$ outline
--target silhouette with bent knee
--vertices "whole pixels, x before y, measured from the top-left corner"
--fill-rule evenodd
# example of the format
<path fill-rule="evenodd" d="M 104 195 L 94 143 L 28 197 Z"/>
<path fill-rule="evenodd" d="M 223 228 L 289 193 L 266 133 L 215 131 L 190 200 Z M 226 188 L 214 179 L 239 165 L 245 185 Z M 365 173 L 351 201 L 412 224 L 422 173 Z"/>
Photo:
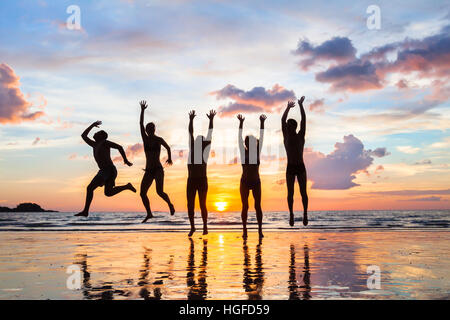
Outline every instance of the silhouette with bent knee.
<path fill-rule="evenodd" d="M 101 130 L 97 132 L 93 135 L 94 141 L 87 136 L 93 127 L 98 127 L 103 123 L 100 121 L 96 121 L 87 128 L 81 135 L 84 141 L 93 148 L 94 159 L 97 163 L 99 170 L 97 174 L 88 185 L 84 210 L 74 216 L 82 216 L 87 217 L 89 213 L 89 210 L 93 197 L 94 190 L 98 187 L 104 186 L 104 194 L 109 197 L 111 197 L 125 190 L 129 190 L 136 193 L 136 190 L 131 183 L 121 186 L 115 186 L 115 180 L 117 176 L 117 171 L 111 159 L 110 149 L 117 149 L 121 155 L 126 165 L 132 166 L 132 163 L 128 161 L 123 147 L 113 142 L 107 140 L 108 135 L 105 131 Z"/>
<path fill-rule="evenodd" d="M 170 200 L 168 195 L 164 191 L 164 170 L 161 164 L 160 159 L 161 145 L 167 149 L 168 158 L 166 162 L 168 165 L 172 165 L 171 150 L 169 146 L 163 138 L 155 135 L 155 124 L 152 122 L 148 123 L 144 129 L 144 116 L 145 110 L 148 106 L 146 101 L 141 101 L 140 104 L 141 108 L 140 121 L 140 130 L 146 157 L 146 164 L 145 173 L 142 179 L 140 190 L 140 195 L 147 213 L 146 217 L 141 223 L 145 223 L 148 219 L 153 218 L 147 193 L 154 179 L 156 182 L 156 190 L 158 195 L 168 204 L 171 215 L 174 215 L 175 211 L 174 207 Z"/>
<path fill-rule="evenodd" d="M 263 238 L 262 227 L 262 221 L 263 215 L 261 207 L 261 185 L 259 173 L 260 155 L 263 143 L 265 115 L 260 115 L 260 136 L 258 140 L 253 136 L 246 136 L 244 141 L 242 137 L 243 125 L 245 118 L 240 114 L 236 116 L 239 121 L 239 129 L 238 140 L 241 162 L 243 171 L 240 182 L 240 191 L 242 206 L 242 211 L 241 215 L 243 226 L 243 237 L 247 238 L 247 220 L 249 204 L 248 203 L 250 189 L 253 194 L 258 227 L 259 237 Z"/>
<path fill-rule="evenodd" d="M 207 161 L 208 161 L 211 144 L 213 125 L 213 121 L 216 111 L 212 110 L 206 115 L 209 119 L 209 127 L 207 137 L 205 137 L 198 135 L 194 141 L 193 128 L 193 120 L 196 115 L 193 109 L 189 114 L 189 148 L 188 169 L 187 192 L 187 199 L 188 213 L 191 229 L 189 233 L 189 237 L 192 236 L 195 231 L 194 217 L 195 209 L 195 201 L 196 193 L 198 192 L 200 206 L 203 223 L 203 235 L 208 234 L 207 223 L 207 218 L 208 214 L 206 204 L 206 200 L 208 188 L 207 173 Z"/>
<path fill-rule="evenodd" d="M 287 198 L 290 214 L 290 225 L 293 226 L 294 222 L 293 203 L 295 178 L 297 178 L 299 185 L 304 210 L 303 223 L 306 227 L 308 223 L 307 208 L 308 210 L 307 181 L 307 177 L 305 165 L 303 159 L 303 154 L 305 141 L 306 121 L 306 116 L 303 104 L 305 97 L 303 96 L 298 102 L 302 118 L 299 131 L 297 133 L 297 122 L 293 119 L 286 120 L 290 109 L 294 107 L 295 103 L 291 101 L 288 102 L 287 107 L 281 119 L 284 144 L 286 150 L 287 158 L 286 181 L 288 194 Z"/>

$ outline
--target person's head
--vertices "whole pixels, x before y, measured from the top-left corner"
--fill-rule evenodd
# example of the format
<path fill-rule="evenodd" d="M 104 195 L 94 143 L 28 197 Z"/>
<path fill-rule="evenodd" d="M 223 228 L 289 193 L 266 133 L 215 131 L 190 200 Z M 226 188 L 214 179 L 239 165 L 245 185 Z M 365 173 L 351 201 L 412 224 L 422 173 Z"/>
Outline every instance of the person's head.
<path fill-rule="evenodd" d="M 248 151 L 249 150 L 249 146 L 252 145 L 257 146 L 258 140 L 253 135 L 249 135 L 247 136 L 246 136 L 244 141 L 245 147 Z"/>
<path fill-rule="evenodd" d="M 152 122 L 151 122 L 146 125 L 146 131 L 148 135 L 154 135 L 155 133 L 156 127 L 155 129 L 155 124 Z"/>
<path fill-rule="evenodd" d="M 96 132 L 93 137 L 95 141 L 99 142 L 100 141 L 106 140 L 108 138 L 108 134 L 103 130 L 99 130 L 101 131 Z"/>
<path fill-rule="evenodd" d="M 295 133 L 297 128 L 297 121 L 293 119 L 289 119 L 287 122 L 287 126 L 288 132 L 293 133 L 291 132 Z"/>

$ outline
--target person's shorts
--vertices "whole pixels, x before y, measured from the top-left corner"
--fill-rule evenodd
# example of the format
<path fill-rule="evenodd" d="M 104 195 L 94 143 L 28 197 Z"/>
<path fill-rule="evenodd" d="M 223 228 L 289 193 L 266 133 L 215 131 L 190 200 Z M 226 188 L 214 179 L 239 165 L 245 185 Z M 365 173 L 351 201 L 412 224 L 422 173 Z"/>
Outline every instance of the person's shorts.
<path fill-rule="evenodd" d="M 189 177 L 187 183 L 187 188 L 197 191 L 202 192 L 202 191 L 206 192 L 208 189 L 208 184 L 207 177 L 198 177 L 192 178 L 194 177 Z"/>
<path fill-rule="evenodd" d="M 103 181 L 102 182 L 101 186 L 106 186 L 106 185 L 110 186 L 114 186 L 115 184 L 115 180 L 117 176 L 117 171 L 115 167 L 116 166 L 108 166 L 110 167 L 103 168 L 99 170 L 95 178 L 99 178 Z"/>
<path fill-rule="evenodd" d="M 306 171 L 306 169 L 304 163 L 296 165 L 294 164 L 288 164 L 286 170 L 286 174 L 297 176 L 303 175 Z"/>
<path fill-rule="evenodd" d="M 254 180 L 249 180 L 243 179 L 241 178 L 240 182 L 241 188 L 243 187 L 247 189 L 248 190 L 252 190 L 257 188 L 260 187 L 261 184 L 260 179 Z"/>

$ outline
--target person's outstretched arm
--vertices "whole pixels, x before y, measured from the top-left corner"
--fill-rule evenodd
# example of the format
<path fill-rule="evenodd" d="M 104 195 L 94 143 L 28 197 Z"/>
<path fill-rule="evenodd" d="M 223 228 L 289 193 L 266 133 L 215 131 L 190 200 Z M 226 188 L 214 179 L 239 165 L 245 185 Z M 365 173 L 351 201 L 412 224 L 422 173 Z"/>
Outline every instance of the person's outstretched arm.
<path fill-rule="evenodd" d="M 140 118 L 140 128 L 141 136 L 143 140 L 144 144 L 146 141 L 147 135 L 145 131 L 144 122 L 144 116 L 145 110 L 148 106 L 146 101 L 144 100 L 140 102 L 141 109 Z"/>
<path fill-rule="evenodd" d="M 93 140 L 88 137 L 89 132 L 91 131 L 93 127 L 99 127 L 102 123 L 101 121 L 97 121 L 93 123 L 88 127 L 85 130 L 82 134 L 81 136 L 82 138 L 88 145 L 92 146 L 96 143 Z"/>
<path fill-rule="evenodd" d="M 245 118 L 240 114 L 238 114 L 237 117 L 240 123 L 239 122 L 238 139 L 238 144 L 240 155 L 241 163 L 244 164 L 245 162 L 245 150 L 243 138 L 243 125 Z"/>
<path fill-rule="evenodd" d="M 210 110 L 209 114 L 207 114 L 207 116 L 209 119 L 209 125 L 207 137 L 206 136 L 206 141 L 212 142 L 211 141 L 212 139 L 213 123 L 214 116 L 216 115 L 216 111 L 214 110 Z"/>
<path fill-rule="evenodd" d="M 281 120 L 282 124 L 282 130 L 283 134 L 284 134 L 287 128 L 287 117 L 290 110 L 292 108 L 296 105 L 295 104 L 293 101 L 288 101 L 287 106 L 284 112 Z"/>
<path fill-rule="evenodd" d="M 304 109 L 303 102 L 305 98 L 305 96 L 302 96 L 300 100 L 298 100 L 298 102 L 300 109 L 302 119 L 301 120 L 299 135 L 303 136 L 303 137 L 305 136 L 306 128 L 306 114 Z"/>
<path fill-rule="evenodd" d="M 110 148 L 117 149 L 121 155 L 123 159 L 125 164 L 129 166 L 132 166 L 132 163 L 128 161 L 126 154 L 122 146 L 113 142 L 109 141 L 107 141 L 107 144 Z"/>
<path fill-rule="evenodd" d="M 168 158 L 166 162 L 168 165 L 172 165 L 173 161 L 172 163 L 171 149 L 170 146 L 166 143 L 164 139 L 161 138 L 161 144 L 166 148 L 167 152 Z"/>
<path fill-rule="evenodd" d="M 193 127 L 193 120 L 196 115 L 195 112 L 195 110 L 193 110 L 189 112 L 189 124 L 188 129 L 190 137 L 190 145 L 192 145 L 194 144 Z"/>
<path fill-rule="evenodd" d="M 263 144 L 264 134 L 264 125 L 265 121 L 267 118 L 263 113 L 260 117 L 260 133 L 259 140 L 258 145 L 259 143 L 259 149 L 258 147 L 259 152 L 261 152 Z"/>

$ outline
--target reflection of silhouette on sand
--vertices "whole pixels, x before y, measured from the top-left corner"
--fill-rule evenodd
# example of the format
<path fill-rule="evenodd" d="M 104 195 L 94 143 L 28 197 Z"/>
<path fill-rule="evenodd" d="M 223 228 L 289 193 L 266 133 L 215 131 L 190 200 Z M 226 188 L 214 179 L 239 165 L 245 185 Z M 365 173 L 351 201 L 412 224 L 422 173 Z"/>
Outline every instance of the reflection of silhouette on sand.
<path fill-rule="evenodd" d="M 262 239 L 260 239 L 256 247 L 255 262 L 255 267 L 253 271 L 251 268 L 250 254 L 248 252 L 247 240 L 245 238 L 243 242 L 244 262 L 243 283 L 243 287 L 248 296 L 249 300 L 262 300 L 262 292 L 264 281 L 264 276 L 262 258 L 262 252 L 261 247 L 262 243 Z"/>
<path fill-rule="evenodd" d="M 296 266 L 296 258 L 295 245 L 291 243 L 290 250 L 290 254 L 289 277 L 289 287 L 288 285 L 289 293 L 289 300 L 297 300 L 301 299 L 308 300 L 311 298 L 310 271 L 309 262 L 309 249 L 306 243 L 304 246 L 304 256 L 303 281 L 304 285 L 299 286 L 297 281 Z M 302 298 L 300 295 L 301 292 Z"/>
<path fill-rule="evenodd" d="M 138 286 L 142 287 L 139 293 L 140 297 L 146 300 L 160 300 L 162 296 L 161 287 L 159 286 L 163 284 L 163 279 L 171 278 L 170 272 L 164 272 L 151 284 L 149 278 L 151 266 L 151 249 L 145 248 L 144 253 L 144 261 L 142 267 L 140 271 L 140 277 L 138 282 Z M 171 266 L 173 265 L 173 256 L 171 256 L 168 265 Z M 150 295 L 150 290 L 148 290 L 153 288 L 153 296 Z"/>
<path fill-rule="evenodd" d="M 122 290 L 115 290 L 109 282 L 105 282 L 99 286 L 92 286 L 91 281 L 91 273 L 88 271 L 87 254 L 77 254 L 76 259 L 74 263 L 81 266 L 82 278 L 82 289 L 83 295 L 85 299 L 91 299 L 112 300 L 115 294 L 121 296 L 129 296 L 131 292 L 127 292 Z"/>
<path fill-rule="evenodd" d="M 203 239 L 203 247 L 202 251 L 201 262 L 198 268 L 197 281 L 195 279 L 195 252 L 194 241 L 189 237 L 190 243 L 190 252 L 188 257 L 187 274 L 186 276 L 187 280 L 187 285 L 189 289 L 187 296 L 187 300 L 206 300 L 208 291 L 206 279 L 207 277 L 206 271 L 207 263 L 207 239 Z"/>
<path fill-rule="evenodd" d="M 93 286 L 91 282 L 91 272 L 89 271 L 88 256 L 85 252 L 84 254 L 76 254 L 76 259 L 74 263 L 80 265 L 82 276 L 82 292 L 85 299 L 93 299 L 110 300 L 114 299 L 114 296 L 128 297 L 132 295 L 134 291 L 128 290 L 124 290 L 114 289 L 112 282 L 104 282 L 98 286 Z M 173 265 L 173 256 L 171 256 L 168 263 L 169 271 L 165 272 L 158 272 L 159 275 L 152 283 L 149 279 L 151 267 L 151 250 L 146 248 L 144 250 L 144 260 L 137 285 L 141 288 L 139 292 L 140 297 L 147 300 L 159 300 L 162 296 L 161 285 L 162 287 L 164 279 L 169 279 L 173 278 L 170 270 Z M 128 284 L 132 284 L 134 280 L 130 279 L 123 279 Z M 153 292 L 153 296 L 150 295 L 151 289 Z"/>

